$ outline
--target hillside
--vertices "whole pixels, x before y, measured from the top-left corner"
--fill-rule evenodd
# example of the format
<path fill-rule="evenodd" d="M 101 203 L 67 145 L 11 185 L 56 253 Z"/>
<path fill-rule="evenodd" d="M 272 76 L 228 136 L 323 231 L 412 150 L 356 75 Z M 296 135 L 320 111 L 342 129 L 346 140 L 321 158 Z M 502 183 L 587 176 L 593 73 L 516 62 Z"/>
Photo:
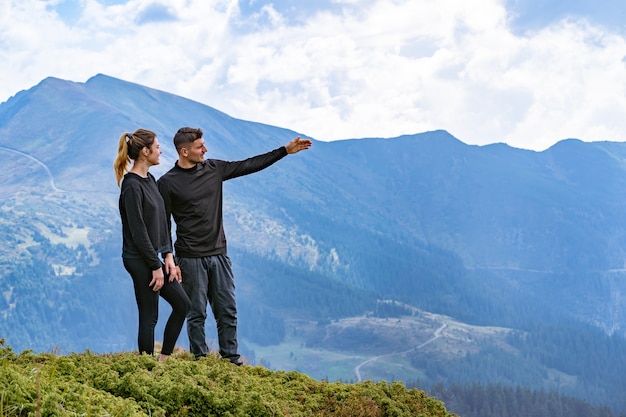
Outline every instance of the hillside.
<path fill-rule="evenodd" d="M 274 372 L 261 367 L 236 367 L 211 355 L 197 362 L 189 354 L 173 357 L 160 364 L 151 356 L 126 353 L 99 355 L 90 352 L 61 356 L 25 352 L 17 355 L 1 341 L 0 355 L 2 359 L 0 407 L 0 415 L 105 415 L 128 416 L 303 416 L 383 417 L 394 416 L 452 417 L 441 402 L 416 389 L 407 389 L 400 383 L 371 383 L 347 384 L 317 381 L 296 372 Z"/>
<path fill-rule="evenodd" d="M 252 362 L 287 371 L 299 370 L 317 379 L 352 381 L 362 379 L 416 381 L 423 389 L 438 383 L 493 383 L 556 391 L 626 413 L 626 362 L 625 256 L 626 248 L 626 143 L 562 141 L 544 152 L 530 152 L 503 145 L 471 146 L 441 130 L 393 138 L 365 138 L 326 143 L 314 140 L 311 150 L 285 159 L 264 171 L 225 183 L 225 226 L 237 281 L 242 352 Z M 121 241 L 116 188 L 111 166 L 120 133 L 143 126 L 157 131 L 164 152 L 161 165 L 151 170 L 158 178 L 176 160 L 170 137 L 184 124 L 203 128 L 210 158 L 241 159 L 281 146 L 300 133 L 287 129 L 236 119 L 204 104 L 99 74 L 82 84 L 50 78 L 0 104 L 0 318 L 0 334 L 17 350 L 106 353 L 132 350 L 135 346 L 136 309 L 131 283 L 120 262 Z M 214 327 L 208 322 L 207 336 L 214 341 Z M 184 332 L 178 343 L 186 347 Z"/>
<path fill-rule="evenodd" d="M 87 351 L 70 355 L 21 353 L 17 354 L 0 339 L 2 367 L 0 374 L 0 416 L 45 415 L 189 416 L 311 416 L 375 417 L 392 416 L 451 417 L 455 415 L 446 410 L 447 403 L 467 417 L 515 416 L 558 417 L 614 417 L 607 407 L 595 407 L 583 401 L 551 392 L 540 392 L 518 387 L 513 389 L 497 385 L 472 384 L 467 386 L 454 385 L 448 389 L 440 384 L 432 388 L 437 397 L 446 399 L 446 404 L 417 388 L 407 389 L 402 383 L 374 382 L 369 381 L 350 384 L 315 380 L 298 372 L 271 371 L 259 366 L 236 367 L 212 354 L 198 361 L 187 352 L 179 351 L 165 363 L 159 363 L 152 357 L 135 353 L 97 354 Z"/>

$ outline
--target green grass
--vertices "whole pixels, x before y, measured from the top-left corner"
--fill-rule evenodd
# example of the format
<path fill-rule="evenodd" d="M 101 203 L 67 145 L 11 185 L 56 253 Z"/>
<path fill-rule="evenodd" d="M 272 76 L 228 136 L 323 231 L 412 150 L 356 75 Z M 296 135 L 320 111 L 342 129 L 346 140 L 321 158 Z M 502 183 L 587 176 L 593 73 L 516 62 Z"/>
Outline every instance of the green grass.
<path fill-rule="evenodd" d="M 353 384 L 319 381 L 297 372 L 272 371 L 260 366 L 237 367 L 215 355 L 195 361 L 188 352 L 179 352 L 163 363 L 156 362 L 155 357 L 128 352 L 111 354 L 77 353 L 61 356 L 50 353 L 35 354 L 27 350 L 18 354 L 0 340 L 0 417 L 15 416 L 306 416 L 329 416 L 362 417 L 395 416 L 445 417 L 454 416 L 447 412 L 443 403 L 416 389 L 407 389 L 402 383 L 366 382 Z"/>

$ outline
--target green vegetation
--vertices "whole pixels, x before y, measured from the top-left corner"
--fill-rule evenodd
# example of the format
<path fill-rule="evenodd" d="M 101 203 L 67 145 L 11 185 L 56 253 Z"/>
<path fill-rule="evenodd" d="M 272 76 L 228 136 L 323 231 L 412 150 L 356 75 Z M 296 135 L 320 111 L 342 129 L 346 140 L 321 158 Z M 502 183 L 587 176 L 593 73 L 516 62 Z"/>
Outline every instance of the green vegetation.
<path fill-rule="evenodd" d="M 430 389 L 430 393 L 445 400 L 448 408 L 464 417 L 522 417 L 533 416 L 566 417 L 612 417 L 616 415 L 606 406 L 595 406 L 579 399 L 552 392 L 533 390 L 519 386 L 515 388 L 494 384 L 483 385 L 475 383 L 467 385 L 454 384 L 448 387 L 438 384 Z"/>
<path fill-rule="evenodd" d="M 113 354 L 76 353 L 63 356 L 46 353 L 37 354 L 27 351 L 17 354 L 1 340 L 0 348 L 0 416 L 228 416 L 391 416 L 452 417 L 441 402 L 416 389 L 407 389 L 402 383 L 368 382 L 353 384 L 318 381 L 297 372 L 271 371 L 262 367 L 237 367 L 215 356 L 194 360 L 188 353 L 180 352 L 161 364 L 151 356 L 126 352 Z"/>
<path fill-rule="evenodd" d="M 468 352 L 448 360 L 441 360 L 436 356 L 417 351 L 410 358 L 412 367 L 425 371 L 418 384 L 424 389 L 439 382 L 469 386 L 476 383 L 487 385 L 500 385 L 506 387 L 524 387 L 536 390 L 547 390 L 574 397 L 594 404 L 607 406 L 615 413 L 625 414 L 626 400 L 623 394 L 626 386 L 626 359 L 624 355 L 626 348 L 626 339 L 617 335 L 610 336 L 593 326 L 578 322 L 553 324 L 532 322 L 527 324 L 528 332 L 516 331 L 509 332 L 497 343 L 481 341 L 477 343 L 478 351 Z M 494 396 L 492 402 L 498 401 L 499 396 Z M 413 385 L 405 378 L 407 386 Z"/>

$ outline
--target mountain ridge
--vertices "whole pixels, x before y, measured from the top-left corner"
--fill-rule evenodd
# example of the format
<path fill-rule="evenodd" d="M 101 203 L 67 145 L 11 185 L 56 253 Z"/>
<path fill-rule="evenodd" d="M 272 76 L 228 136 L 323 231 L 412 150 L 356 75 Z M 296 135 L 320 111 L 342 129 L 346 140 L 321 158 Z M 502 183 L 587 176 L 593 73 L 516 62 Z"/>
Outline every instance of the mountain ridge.
<path fill-rule="evenodd" d="M 285 158 L 267 170 L 225 183 L 225 226 L 238 283 L 243 353 L 252 358 L 269 346 L 289 358 L 289 348 L 304 356 L 316 350 L 306 343 L 352 317 L 375 317 L 412 322 L 427 314 L 440 314 L 477 326 L 496 326 L 541 335 L 542 326 L 557 325 L 563 341 L 575 338 L 576 332 L 598 338 L 586 325 L 604 329 L 607 344 L 625 337 L 626 316 L 622 294 L 626 293 L 626 198 L 620 192 L 625 188 L 626 143 L 564 140 L 541 152 L 513 148 L 505 144 L 467 145 L 443 129 L 392 138 L 369 138 L 315 143 L 309 151 Z M 281 146 L 301 133 L 256 122 L 238 120 L 201 103 L 100 74 L 80 84 L 51 77 L 0 105 L 0 196 L 0 295 L 0 331 L 15 348 L 107 351 L 133 348 L 135 307 L 129 280 L 120 263 L 121 239 L 112 163 L 121 133 L 141 127 L 156 130 L 163 150 L 162 163 L 150 170 L 159 178 L 177 159 L 170 137 L 183 125 L 203 128 L 211 158 L 238 160 Z M 490 355 L 506 363 L 519 361 L 515 372 L 545 372 L 553 366 L 534 358 L 532 364 L 499 349 L 531 349 L 519 339 L 495 342 L 472 357 L 453 356 L 459 361 Z M 435 366 L 418 356 L 407 355 L 402 375 L 421 375 L 428 384 L 452 370 L 450 356 Z M 330 338 L 327 345 L 317 347 L 328 355 L 356 353 L 335 351 L 345 341 L 368 348 L 370 329 L 350 328 L 351 338 Z M 608 402 L 613 389 L 626 388 L 613 374 L 600 384 L 593 400 Z M 562 375 L 575 373 L 576 351 L 570 362 L 557 370 Z M 621 370 L 621 362 L 603 364 L 605 369 Z M 452 343 L 455 334 L 444 331 L 442 338 Z M 579 395 L 583 388 L 559 386 Z M 433 357 L 446 358 L 444 346 Z M 589 376 L 579 375 L 581 387 Z M 501 374 L 493 379 L 511 382 Z M 616 361 L 612 355 L 598 361 Z M 616 399 L 613 407 L 626 407 Z"/>

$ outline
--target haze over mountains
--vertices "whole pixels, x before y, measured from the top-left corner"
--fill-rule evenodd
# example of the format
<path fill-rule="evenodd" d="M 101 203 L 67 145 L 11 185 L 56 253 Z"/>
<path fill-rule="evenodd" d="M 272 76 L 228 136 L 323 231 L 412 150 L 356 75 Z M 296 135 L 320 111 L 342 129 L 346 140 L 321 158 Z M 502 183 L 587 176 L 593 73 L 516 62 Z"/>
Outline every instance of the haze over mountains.
<path fill-rule="evenodd" d="M 161 165 L 151 170 L 158 178 L 177 159 L 170 139 L 181 125 L 203 128 L 210 158 L 237 160 L 275 149 L 299 134 L 313 138 L 312 149 L 290 157 L 261 172 L 225 183 L 226 232 L 235 267 L 240 311 L 240 334 L 245 356 L 269 366 L 302 370 L 315 377 L 348 380 L 355 377 L 411 380 L 426 384 L 437 382 L 493 382 L 557 389 L 626 413 L 624 359 L 626 272 L 626 143 L 565 140 L 542 153 L 517 149 L 501 144 L 469 147 L 443 130 L 393 138 L 367 138 L 326 143 L 316 141 L 314 132 L 301 132 L 235 119 L 201 103 L 99 74 L 82 84 L 50 78 L 0 104 L 0 336 L 16 349 L 108 352 L 135 349 L 136 310 L 130 281 L 121 264 L 121 234 L 112 164 L 120 134 L 142 127 L 157 131 L 163 152 Z M 486 370 L 489 360 L 502 366 Z M 179 344 L 187 345 L 184 332 Z"/>

